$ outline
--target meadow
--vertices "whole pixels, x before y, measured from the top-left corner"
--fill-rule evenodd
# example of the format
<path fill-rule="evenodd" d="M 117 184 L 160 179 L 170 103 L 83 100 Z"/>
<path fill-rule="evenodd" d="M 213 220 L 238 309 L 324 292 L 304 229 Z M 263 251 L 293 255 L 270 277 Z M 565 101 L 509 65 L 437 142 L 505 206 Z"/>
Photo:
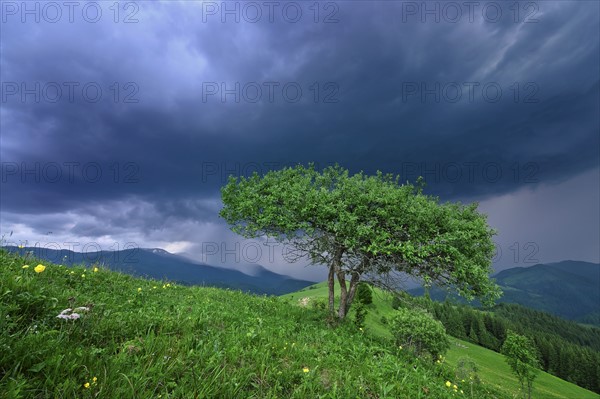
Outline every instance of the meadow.
<path fill-rule="evenodd" d="M 8 254 L 0 249 L 0 397 L 5 398 L 408 398 L 511 398 L 493 387 L 483 384 L 469 385 L 455 380 L 454 368 L 447 362 L 436 363 L 417 358 L 383 337 L 359 329 L 351 322 L 337 323 L 330 320 L 325 312 L 312 306 L 299 307 L 296 299 L 249 295 L 241 292 L 213 288 L 180 286 L 171 282 L 136 278 L 99 267 L 66 267 Z"/>
<path fill-rule="evenodd" d="M 460 359 L 467 357 L 474 361 L 478 369 L 477 373 L 484 386 L 491 387 L 503 397 L 521 397 L 518 382 L 501 354 L 474 344 L 451 337 L 452 346 L 444 358 L 450 369 L 455 370 Z M 541 371 L 534 383 L 534 390 L 531 396 L 535 399 L 599 399 L 600 395 Z M 395 311 L 392 306 L 392 296 L 388 293 L 374 287 L 373 292 L 373 303 L 367 306 L 368 312 L 366 319 L 365 333 L 384 339 L 392 338 L 387 322 L 393 317 Z M 325 282 L 304 288 L 298 292 L 285 295 L 283 296 L 298 303 L 324 302 L 328 296 L 327 286 Z M 351 320 L 354 316 L 351 310 L 350 316 Z M 337 292 L 339 292 L 339 285 L 336 286 Z"/>

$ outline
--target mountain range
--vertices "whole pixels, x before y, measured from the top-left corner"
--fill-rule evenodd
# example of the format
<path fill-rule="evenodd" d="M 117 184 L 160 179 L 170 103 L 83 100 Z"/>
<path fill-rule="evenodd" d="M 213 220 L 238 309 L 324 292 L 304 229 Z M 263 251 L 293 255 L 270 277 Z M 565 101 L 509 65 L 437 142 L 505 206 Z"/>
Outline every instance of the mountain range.
<path fill-rule="evenodd" d="M 275 273 L 257 264 L 248 265 L 245 272 L 196 262 L 188 257 L 171 253 L 159 248 L 139 248 L 116 251 L 102 251 L 81 253 L 63 249 L 57 250 L 48 248 L 30 247 L 21 248 L 11 246 L 3 248 L 11 252 L 20 252 L 23 256 L 27 251 L 37 258 L 68 266 L 75 264 L 100 264 L 110 269 L 133 275 L 173 281 L 188 285 L 202 285 L 234 289 L 258 294 L 281 295 L 297 291 L 315 283 Z M 600 326 L 600 264 L 569 260 L 556 263 L 538 264 L 528 267 L 517 267 L 503 270 L 493 276 L 503 292 L 503 296 L 497 302 L 508 303 L 515 303 L 575 321 Z M 431 299 L 443 301 L 448 298 L 457 301 L 466 302 L 458 296 L 438 287 L 431 287 L 430 292 Z M 423 295 L 424 291 L 422 287 L 408 290 L 412 295 Z"/>
<path fill-rule="evenodd" d="M 509 303 L 516 303 L 531 308 L 547 312 L 568 319 L 590 324 L 600 325 L 600 264 L 578 261 L 567 260 L 562 262 L 543 264 L 538 264 L 528 267 L 517 267 L 504 270 L 492 276 L 503 291 L 503 295 L 498 302 Z M 433 287 L 429 290 L 431 298 L 435 300 L 443 300 L 447 298 L 459 299 L 455 296 L 440 288 Z M 408 291 L 414 295 L 423 295 L 423 288 L 416 288 Z"/>
<path fill-rule="evenodd" d="M 81 253 L 63 249 L 59 250 L 49 248 L 31 247 L 20 248 L 7 245 L 4 249 L 10 252 L 18 252 L 22 255 L 29 251 L 36 258 L 67 266 L 83 264 L 90 266 L 94 264 L 98 264 L 113 270 L 133 275 L 157 279 L 163 279 L 188 285 L 202 285 L 234 289 L 257 294 L 280 295 L 299 290 L 315 282 L 295 279 L 289 276 L 278 274 L 270 271 L 258 264 L 249 265 L 247 274 L 236 270 L 199 263 L 186 257 L 174 254 L 159 248 L 138 248 L 115 251 L 102 251 Z"/>

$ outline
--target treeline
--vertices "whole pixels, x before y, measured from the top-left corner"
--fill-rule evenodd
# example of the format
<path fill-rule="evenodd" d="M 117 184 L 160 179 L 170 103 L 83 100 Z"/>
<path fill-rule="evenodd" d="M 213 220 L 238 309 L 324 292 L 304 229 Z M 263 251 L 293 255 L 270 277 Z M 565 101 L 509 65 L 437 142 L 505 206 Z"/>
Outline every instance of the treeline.
<path fill-rule="evenodd" d="M 543 370 L 560 378 L 600 394 L 600 329 L 585 326 L 515 304 L 500 304 L 489 310 L 478 310 L 466 305 L 447 302 L 437 302 L 422 298 L 416 299 L 431 312 L 445 327 L 448 334 L 457 338 L 469 341 L 500 353 L 508 329 L 529 337 L 535 342 Z"/>
<path fill-rule="evenodd" d="M 588 347 L 596 351 L 600 351 L 600 328 L 597 327 L 585 326 L 573 321 L 566 320 L 548 313 L 531 309 L 517 304 L 506 304 L 502 303 L 495 306 L 492 310 L 495 315 L 511 321 L 519 325 L 528 326 L 530 330 L 558 335 L 570 342 L 578 345 Z"/>

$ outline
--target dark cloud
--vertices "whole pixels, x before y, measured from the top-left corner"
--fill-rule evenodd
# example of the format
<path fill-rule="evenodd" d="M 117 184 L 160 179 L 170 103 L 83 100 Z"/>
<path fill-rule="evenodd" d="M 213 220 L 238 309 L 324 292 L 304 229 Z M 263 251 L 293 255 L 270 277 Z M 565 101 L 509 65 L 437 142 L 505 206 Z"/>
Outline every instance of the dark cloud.
<path fill-rule="evenodd" d="M 323 167 L 337 162 L 352 170 L 396 172 L 411 181 L 424 174 L 430 191 L 447 200 L 490 200 L 542 185 L 558 185 L 599 166 L 599 6 L 592 2 L 533 2 L 534 8 L 522 6 L 517 16 L 507 3 L 485 2 L 470 16 L 465 8 L 455 24 L 453 10 L 443 3 L 383 2 L 342 2 L 331 8 L 322 7 L 317 19 L 307 3 L 293 3 L 304 11 L 298 23 L 291 23 L 276 11 L 271 24 L 266 8 L 259 23 L 246 22 L 253 14 L 241 14 L 237 23 L 230 14 L 225 23 L 202 2 L 173 3 L 135 2 L 136 9 L 121 10 L 117 24 L 113 10 L 105 6 L 99 23 L 89 23 L 76 12 L 73 24 L 64 19 L 53 25 L 43 20 L 21 23 L 20 16 L 6 15 L 2 30 L 1 190 L 2 228 L 24 226 L 38 233 L 50 229 L 88 237 L 119 236 L 154 242 L 195 242 L 189 235 L 208 225 L 226 228 L 218 219 L 219 189 L 228 173 L 241 174 L 312 161 Z M 21 97 L 22 84 L 42 96 L 38 102 L 31 93 Z M 62 224 L 52 217 L 71 214 L 71 223 Z M 138 23 L 121 23 L 134 10 Z M 423 3 L 435 11 L 422 19 Z M 322 23 L 331 12 L 337 23 Z M 157 238 L 163 228 L 172 238 Z M 221 95 L 223 86 L 238 93 Z M 63 96 L 52 103 L 58 86 Z M 500 7 L 502 14 L 496 21 L 493 11 Z M 94 102 L 98 87 L 103 94 Z M 303 95 L 295 102 L 298 87 Z"/>

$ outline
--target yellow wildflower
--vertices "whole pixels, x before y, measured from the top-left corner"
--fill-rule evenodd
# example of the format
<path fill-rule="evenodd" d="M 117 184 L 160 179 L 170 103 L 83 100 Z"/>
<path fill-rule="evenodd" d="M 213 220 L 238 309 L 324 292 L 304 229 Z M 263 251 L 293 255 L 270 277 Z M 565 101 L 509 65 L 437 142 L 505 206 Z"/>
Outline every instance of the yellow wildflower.
<path fill-rule="evenodd" d="M 453 389 L 456 390 L 458 389 L 457 385 L 453 385 Z"/>
<path fill-rule="evenodd" d="M 139 292 L 143 291 L 142 290 L 142 288 L 140 287 L 136 290 Z"/>
<path fill-rule="evenodd" d="M 34 269 L 36 273 L 40 273 L 44 272 L 44 271 L 46 268 L 47 267 L 41 264 L 38 264 Z"/>
<path fill-rule="evenodd" d="M 97 381 L 97 377 L 93 377 L 92 381 L 94 382 L 92 383 L 96 383 Z"/>
<path fill-rule="evenodd" d="M 451 384 L 452 385 L 450 381 L 446 381 L 445 385 L 449 388 L 450 386 L 451 388 Z"/>
<path fill-rule="evenodd" d="M 82 274 L 81 277 L 84 278 L 85 278 L 85 274 Z"/>
<path fill-rule="evenodd" d="M 86 388 L 86 389 L 90 387 L 90 383 L 88 382 L 87 381 L 84 385 L 83 384 L 84 388 Z"/>
<path fill-rule="evenodd" d="M 305 373 L 308 373 L 310 371 L 308 367 L 303 367 L 302 371 Z"/>
<path fill-rule="evenodd" d="M 99 271 L 98 267 L 94 267 L 93 272 L 95 273 Z"/>

